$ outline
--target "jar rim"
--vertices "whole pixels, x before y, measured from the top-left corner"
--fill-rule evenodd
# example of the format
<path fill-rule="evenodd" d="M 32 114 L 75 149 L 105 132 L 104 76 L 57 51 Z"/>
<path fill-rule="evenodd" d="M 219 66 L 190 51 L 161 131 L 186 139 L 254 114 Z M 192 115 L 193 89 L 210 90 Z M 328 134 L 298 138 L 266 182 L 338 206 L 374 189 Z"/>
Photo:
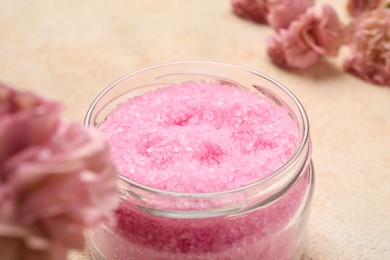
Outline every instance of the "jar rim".
<path fill-rule="evenodd" d="M 294 103 L 297 107 L 302 121 L 302 130 L 301 141 L 297 148 L 288 161 L 275 171 L 267 176 L 258 180 L 242 186 L 232 189 L 210 192 L 199 193 L 189 192 L 178 192 L 160 189 L 148 186 L 130 179 L 118 172 L 117 175 L 119 179 L 141 190 L 164 196 L 175 198 L 190 198 L 195 199 L 217 197 L 238 193 L 258 186 L 272 179 L 286 171 L 289 167 L 291 165 L 298 161 L 301 154 L 308 145 L 310 140 L 309 135 L 309 124 L 306 112 L 303 106 L 296 96 L 286 87 L 279 82 L 257 71 L 241 66 L 222 62 L 194 60 L 190 60 L 186 61 L 177 61 L 158 64 L 134 71 L 125 75 L 112 83 L 107 87 L 94 99 L 87 112 L 84 121 L 84 126 L 91 126 L 92 116 L 95 108 L 99 101 L 110 91 L 124 81 L 133 76 L 147 71 L 173 65 L 208 65 L 206 64 L 227 67 L 251 73 L 273 84 L 283 91 Z"/>

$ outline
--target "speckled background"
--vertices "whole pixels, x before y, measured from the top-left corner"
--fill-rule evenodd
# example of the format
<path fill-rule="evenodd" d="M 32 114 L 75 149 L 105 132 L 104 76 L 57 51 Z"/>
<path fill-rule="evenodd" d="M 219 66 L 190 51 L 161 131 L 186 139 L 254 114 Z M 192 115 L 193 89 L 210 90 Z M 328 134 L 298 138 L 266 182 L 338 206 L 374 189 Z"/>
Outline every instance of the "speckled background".
<path fill-rule="evenodd" d="M 390 89 L 371 85 L 343 72 L 341 62 L 348 51 L 344 48 L 337 59 L 327 59 L 305 72 L 287 72 L 273 65 L 267 58 L 265 40 L 273 31 L 268 27 L 241 20 L 232 14 L 229 0 L 134 0 L 124 1 L 84 0 L 52 1 L 0 0 L 0 80 L 18 88 L 31 90 L 48 98 L 61 100 L 66 106 L 65 118 L 81 121 L 92 99 L 109 84 L 123 75 L 138 69 L 164 62 L 182 60 L 208 60 L 232 63 L 251 68 L 278 80 L 292 90 L 304 104 L 310 119 L 317 181 L 309 231 L 309 240 L 304 259 L 390 259 Z M 330 3 L 337 9 L 343 20 L 348 20 L 345 10 L 346 0 L 322 0 L 316 4 Z M 73 252 L 69 259 L 88 259 L 88 253 Z"/>

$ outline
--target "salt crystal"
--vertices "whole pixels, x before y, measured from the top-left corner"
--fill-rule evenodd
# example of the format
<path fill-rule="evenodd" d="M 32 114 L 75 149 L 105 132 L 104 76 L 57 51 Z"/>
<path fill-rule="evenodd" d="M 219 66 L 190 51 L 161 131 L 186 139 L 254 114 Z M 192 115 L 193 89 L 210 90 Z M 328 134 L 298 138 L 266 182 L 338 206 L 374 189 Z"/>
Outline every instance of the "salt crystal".
<path fill-rule="evenodd" d="M 227 85 L 203 81 L 193 82 L 189 81 L 164 87 L 131 99 L 115 108 L 98 128 L 105 134 L 111 145 L 113 158 L 120 173 L 130 179 L 150 187 L 178 192 L 201 193 L 230 190 L 265 178 L 281 167 L 297 149 L 297 127 L 290 115 L 288 109 L 277 105 L 273 101 L 246 90 Z M 118 222 L 117 232 L 127 239 L 121 250 L 115 250 L 121 253 L 121 259 L 284 259 L 292 257 L 289 253 L 294 251 L 293 229 L 287 226 L 297 209 L 304 192 L 302 178 L 301 187 L 291 189 L 284 200 L 276 203 L 267 208 L 235 218 L 176 219 L 160 218 L 137 211 L 124 205 L 117 210 Z M 195 201 L 179 206 L 191 207 Z M 197 207 L 202 205 L 207 209 L 208 203 L 200 202 Z"/>

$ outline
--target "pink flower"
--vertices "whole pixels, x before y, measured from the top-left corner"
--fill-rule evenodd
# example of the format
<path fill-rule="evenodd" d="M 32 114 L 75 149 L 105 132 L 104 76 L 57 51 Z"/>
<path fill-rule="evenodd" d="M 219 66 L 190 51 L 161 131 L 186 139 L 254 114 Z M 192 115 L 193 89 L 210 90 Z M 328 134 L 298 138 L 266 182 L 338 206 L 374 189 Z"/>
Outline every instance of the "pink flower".
<path fill-rule="evenodd" d="M 385 86 L 390 86 L 390 9 L 382 8 L 364 14 L 356 20 L 356 30 L 350 45 L 351 52 L 349 57 L 345 60 L 344 67 L 350 73 L 366 81 Z"/>
<path fill-rule="evenodd" d="M 305 39 L 303 39 L 297 34 L 296 34 L 290 30 L 296 29 L 293 23 L 289 30 L 282 30 L 277 34 L 273 37 L 268 40 L 268 53 L 272 61 L 277 65 L 284 68 L 289 69 L 304 69 L 309 67 L 313 65 L 317 62 L 319 58 L 319 54 L 306 43 Z"/>
<path fill-rule="evenodd" d="M 268 0 L 268 8 L 269 12 L 267 18 L 268 23 L 275 29 L 278 30 L 284 28 L 288 28 L 291 22 L 296 19 L 302 14 L 310 7 L 314 5 L 314 0 Z"/>
<path fill-rule="evenodd" d="M 383 0 L 349 0 L 347 5 L 347 9 L 350 15 L 352 16 L 356 16 L 360 15 L 365 12 L 378 8 L 383 2 Z"/>
<path fill-rule="evenodd" d="M 288 29 L 280 29 L 273 37 L 268 40 L 268 53 L 271 59 L 276 65 L 289 69 L 305 69 L 317 63 L 320 57 L 324 55 L 328 55 L 333 56 L 337 55 L 340 46 L 348 41 L 349 37 L 349 27 L 342 24 L 333 8 L 326 4 L 318 13 L 312 8 L 309 9 L 296 20 L 291 23 Z"/>
<path fill-rule="evenodd" d="M 50 103 L 28 93 L 16 92 L 9 88 L 1 85 L 0 89 L 1 97 L 0 109 L 1 113 L 0 125 L 7 127 L 1 129 L 2 159 L 0 163 L 0 251 L 4 260 L 28 259 L 65 259 L 67 249 L 72 248 L 82 249 L 84 245 L 83 229 L 111 220 L 117 204 L 115 169 L 110 157 L 108 144 L 102 135 L 95 130 L 84 128 L 81 124 L 62 122 L 57 117 L 58 111 L 44 109 L 48 107 L 55 108 L 60 107 L 55 103 Z M 20 127 L 26 127 L 24 132 Z M 22 137 L 21 131 L 27 137 Z M 38 124 L 42 122 L 41 129 Z M 21 102 L 18 97 L 23 97 Z M 16 138 L 22 138 L 19 142 Z"/>
<path fill-rule="evenodd" d="M 42 144 L 50 133 L 52 132 L 58 122 L 58 118 L 61 108 L 61 106 L 55 103 L 46 101 L 30 93 L 24 92 L 16 92 L 11 89 L 0 82 L 0 166 L 4 160 L 28 146 Z"/>
<path fill-rule="evenodd" d="M 317 19 L 313 34 L 313 41 L 310 42 L 313 48 L 313 49 L 317 49 L 318 53 L 322 55 L 337 56 L 339 50 L 341 46 L 349 42 L 351 38 L 352 30 L 351 25 L 344 25 L 340 20 L 336 12 L 332 7 L 328 5 L 324 5 L 321 11 L 317 13 L 316 18 Z"/>
<path fill-rule="evenodd" d="M 233 12 L 237 15 L 245 19 L 253 21 L 259 23 L 267 23 L 267 18 L 268 9 L 267 4 L 268 0 L 232 0 L 232 2 Z"/>
<path fill-rule="evenodd" d="M 2 260 L 17 260 L 21 259 L 36 260 L 62 259 L 55 252 L 60 250 L 49 250 L 49 248 L 54 247 L 51 242 L 37 234 L 29 227 L 20 222 L 15 214 L 16 204 L 16 200 L 13 195 L 7 194 L 3 186 L 3 190 L 0 190 L 0 249 Z M 61 252 L 62 256 L 66 252 Z"/>

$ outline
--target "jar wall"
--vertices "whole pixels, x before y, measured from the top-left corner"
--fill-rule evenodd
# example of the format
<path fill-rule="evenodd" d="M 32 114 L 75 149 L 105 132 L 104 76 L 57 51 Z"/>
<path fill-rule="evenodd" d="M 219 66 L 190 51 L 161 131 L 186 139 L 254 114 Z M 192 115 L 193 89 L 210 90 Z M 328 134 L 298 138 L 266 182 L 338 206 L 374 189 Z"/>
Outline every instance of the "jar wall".
<path fill-rule="evenodd" d="M 118 224 L 110 227 L 106 226 L 97 228 L 89 233 L 89 248 L 95 259 L 227 259 L 262 259 L 266 260 L 283 259 L 299 259 L 303 252 L 306 241 L 306 229 L 310 208 L 311 197 L 313 190 L 314 178 L 312 166 L 310 165 L 290 190 L 276 201 L 266 207 L 257 209 L 248 213 L 244 213 L 240 215 L 198 219 L 175 219 L 150 215 L 127 203 L 126 197 L 122 198 L 122 204 L 117 212 Z"/>
<path fill-rule="evenodd" d="M 234 66 L 215 63 L 190 62 L 169 64 L 132 74 L 116 82 L 104 91 L 95 101 L 88 112 L 86 120 L 87 125 L 97 127 L 116 105 L 142 93 L 173 83 L 177 83 L 187 80 L 212 80 L 242 88 L 246 88 L 274 101 L 279 105 L 288 107 L 291 112 L 291 117 L 296 121 L 299 134 L 298 150 L 291 160 L 266 181 L 232 192 L 227 191 L 222 195 L 201 196 L 194 198 L 187 194 L 162 196 L 157 191 L 130 181 L 119 174 L 119 193 L 121 197 L 121 204 L 116 213 L 117 217 L 117 225 L 100 227 L 88 232 L 88 245 L 93 259 L 250 259 L 299 259 L 304 249 L 307 222 L 314 185 L 314 170 L 310 162 L 311 154 L 310 139 L 306 115 L 298 100 L 283 86 L 257 73 Z M 200 204 L 206 209 L 199 210 L 190 206 Z"/>

